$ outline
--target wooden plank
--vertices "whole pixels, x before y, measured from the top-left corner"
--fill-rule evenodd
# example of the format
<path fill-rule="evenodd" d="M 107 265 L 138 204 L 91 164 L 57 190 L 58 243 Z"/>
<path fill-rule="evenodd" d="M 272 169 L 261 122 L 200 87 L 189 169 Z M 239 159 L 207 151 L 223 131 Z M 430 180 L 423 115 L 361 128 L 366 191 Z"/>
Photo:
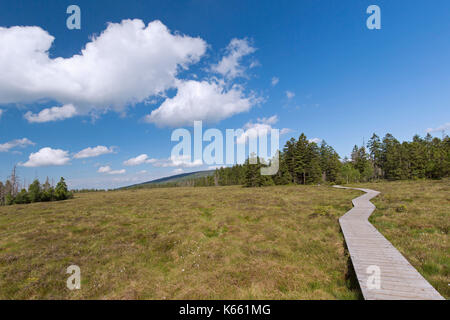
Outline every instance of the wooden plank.
<path fill-rule="evenodd" d="M 353 189 L 363 191 L 365 194 L 352 200 L 354 207 L 341 217 L 339 221 L 356 275 L 363 295 L 366 300 L 436 300 L 445 300 L 431 285 L 385 237 L 367 220 L 376 207 L 369 201 L 380 193 L 370 189 L 354 188 L 334 186 L 338 188 Z M 373 281 L 374 273 L 367 269 L 374 266 L 379 267 L 379 283 Z"/>

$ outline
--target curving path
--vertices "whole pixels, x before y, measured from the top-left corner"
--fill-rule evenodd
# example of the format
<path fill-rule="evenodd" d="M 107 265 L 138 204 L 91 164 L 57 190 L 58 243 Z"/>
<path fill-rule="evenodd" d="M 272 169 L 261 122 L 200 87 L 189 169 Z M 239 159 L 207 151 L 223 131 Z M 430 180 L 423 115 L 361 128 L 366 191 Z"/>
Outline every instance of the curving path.
<path fill-rule="evenodd" d="M 354 207 L 341 217 L 339 221 L 362 293 L 366 300 L 390 300 L 405 299 L 438 300 L 444 299 L 403 256 L 367 219 L 376 208 L 369 200 L 378 195 L 378 191 L 367 189 L 333 186 L 339 188 L 360 190 L 365 192 L 365 194 L 352 200 Z M 376 276 L 379 270 L 379 277 Z"/>

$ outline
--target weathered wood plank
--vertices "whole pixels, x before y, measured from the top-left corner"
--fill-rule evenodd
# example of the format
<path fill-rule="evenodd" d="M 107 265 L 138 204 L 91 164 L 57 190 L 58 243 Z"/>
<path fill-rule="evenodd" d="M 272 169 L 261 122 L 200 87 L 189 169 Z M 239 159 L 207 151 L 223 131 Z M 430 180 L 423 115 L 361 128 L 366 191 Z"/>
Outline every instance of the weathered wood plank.
<path fill-rule="evenodd" d="M 376 208 L 369 200 L 378 195 L 378 191 L 368 189 L 334 186 L 338 188 L 345 188 L 363 191 L 365 194 L 352 200 L 354 207 L 341 217 L 339 221 L 350 255 L 353 266 L 365 300 L 398 300 L 405 299 L 410 300 L 414 299 L 423 300 L 440 300 L 444 299 L 390 242 L 367 220 Z M 380 271 L 378 281 L 374 281 L 375 273 L 369 269 L 375 266 Z"/>

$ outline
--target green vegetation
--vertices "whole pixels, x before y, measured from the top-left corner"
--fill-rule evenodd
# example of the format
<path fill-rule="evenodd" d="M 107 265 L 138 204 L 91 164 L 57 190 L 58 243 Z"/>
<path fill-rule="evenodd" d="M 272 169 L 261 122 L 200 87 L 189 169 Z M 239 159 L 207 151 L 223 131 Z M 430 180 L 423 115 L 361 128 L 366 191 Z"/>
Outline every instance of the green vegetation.
<path fill-rule="evenodd" d="M 370 219 L 373 224 L 445 298 L 450 299 L 449 274 L 450 261 L 448 237 L 450 226 L 450 179 L 436 180 L 400 181 L 359 184 L 356 186 L 369 188 L 382 192 L 372 200 L 377 208 Z"/>
<path fill-rule="evenodd" d="M 23 187 L 19 193 L 18 189 L 18 185 L 15 178 L 12 179 L 13 183 L 8 179 L 4 185 L 0 181 L 0 205 L 24 204 L 38 202 L 58 201 L 72 198 L 73 194 L 68 189 L 64 179 L 61 177 L 55 188 L 52 187 L 47 179 L 45 183 L 41 185 L 38 179 L 35 179 L 32 184 L 29 185 L 28 190 Z"/>
<path fill-rule="evenodd" d="M 183 181 L 173 180 L 169 182 L 165 181 L 159 186 L 212 186 L 243 185 L 249 187 L 294 184 L 315 184 L 320 183 L 337 184 L 375 181 L 383 179 L 390 180 L 423 179 L 439 179 L 450 175 L 450 139 L 447 135 L 442 139 L 434 138 L 429 134 L 424 138 L 414 136 L 412 141 L 401 143 L 390 134 L 386 134 L 382 141 L 375 133 L 364 147 L 354 146 L 351 157 L 342 161 L 336 151 L 324 141 L 319 146 L 314 142 L 310 142 L 305 135 L 301 134 L 297 140 L 291 138 L 286 144 L 279 158 L 279 169 L 276 175 L 270 176 L 261 175 L 260 169 L 271 164 L 271 160 L 267 162 L 263 159 L 251 157 L 253 161 L 248 160 L 242 165 L 237 165 L 216 170 L 214 177 L 210 174 L 199 176 L 189 174 L 183 177 Z"/>
<path fill-rule="evenodd" d="M 121 188 L 118 189 L 128 189 L 132 188 L 136 189 L 141 188 L 148 188 L 167 187 L 190 186 L 203 186 L 207 185 L 210 186 L 214 185 L 214 180 L 215 170 L 208 170 L 204 171 L 200 171 L 188 173 L 179 174 L 167 177 L 161 178 L 146 182 Z"/>
<path fill-rule="evenodd" d="M 360 192 L 336 189 L 324 186 L 296 186 L 292 185 L 253 189 L 234 186 L 226 187 L 140 189 L 108 192 L 76 193 L 75 198 L 61 202 L 46 202 L 0 207 L 0 299 L 135 299 L 355 299 L 360 296 L 357 288 L 350 289 L 348 259 L 337 219 L 351 207 L 351 200 Z M 81 290 L 70 291 L 66 287 L 66 268 L 74 263 L 81 268 Z"/>
<path fill-rule="evenodd" d="M 277 174 L 270 179 L 261 176 L 259 168 L 265 164 L 258 159 L 257 164 L 251 164 L 247 161 L 244 167 L 244 181 L 238 181 L 247 186 L 261 186 L 275 184 L 291 184 L 342 183 L 365 182 L 383 179 L 391 180 L 420 179 L 428 178 L 439 179 L 450 175 L 450 139 L 447 135 L 444 139 L 432 138 L 429 134 L 423 139 L 416 135 L 411 142 L 405 142 L 401 143 L 390 134 L 386 134 L 382 141 L 375 133 L 367 143 L 368 152 L 365 146 L 360 147 L 354 146 L 351 159 L 345 159 L 342 163 L 339 156 L 332 147 L 323 142 L 319 147 L 316 143 L 308 141 L 305 135 L 301 134 L 297 141 L 292 137 L 286 144 L 280 156 L 280 169 Z"/>
<path fill-rule="evenodd" d="M 351 200 L 362 193 L 357 191 L 336 189 L 325 186 L 286 185 L 262 188 L 222 187 L 136 189 L 108 192 L 76 193 L 75 198 L 62 202 L 46 202 L 0 207 L 0 299 L 114 299 L 352 299 L 361 298 L 337 219 L 351 207 Z M 450 203 L 448 197 L 450 186 L 449 179 L 368 183 L 356 185 L 382 191 L 373 201 L 377 208 L 371 218 L 372 223 L 386 236 L 443 296 L 449 298 L 448 280 L 449 276 L 448 239 Z M 66 268 L 73 264 L 80 266 L 82 275 L 82 290 L 71 291 L 66 288 Z"/>
<path fill-rule="evenodd" d="M 448 237 L 450 204 L 449 200 L 450 138 L 414 137 L 412 142 L 400 143 L 388 133 L 382 141 L 375 135 L 369 141 L 368 148 L 354 146 L 351 160 L 340 161 L 339 155 L 324 142 L 319 146 L 301 134 L 298 140 L 289 139 L 281 154 L 278 174 L 271 176 L 262 176 L 259 169 L 270 164 L 259 158 L 228 168 L 217 169 L 213 175 L 184 176 L 182 180 L 160 181 L 149 188 L 141 186 L 115 191 L 84 190 L 71 196 L 63 179 L 53 189 L 47 180 L 42 186 L 36 179 L 27 189 L 19 190 L 15 170 L 4 186 L 0 181 L 0 204 L 18 204 L 0 207 L 0 299 L 91 299 L 95 298 L 140 299 L 354 299 L 360 298 L 337 219 L 351 207 L 351 200 L 361 193 L 354 191 L 333 189 L 326 185 L 334 183 L 350 183 L 380 191 L 380 195 L 372 200 L 377 208 L 370 220 L 443 296 L 450 298 L 449 279 Z M 73 264 L 80 266 L 82 274 L 82 290 L 71 291 L 66 288 L 66 268 Z M 160 186 L 206 186 L 202 188 L 160 188 Z M 250 187 L 269 186 L 265 188 L 243 188 L 235 184 Z M 48 201 L 64 199 L 69 201 L 49 203 Z M 388 181 L 408 178 L 409 181 Z"/>

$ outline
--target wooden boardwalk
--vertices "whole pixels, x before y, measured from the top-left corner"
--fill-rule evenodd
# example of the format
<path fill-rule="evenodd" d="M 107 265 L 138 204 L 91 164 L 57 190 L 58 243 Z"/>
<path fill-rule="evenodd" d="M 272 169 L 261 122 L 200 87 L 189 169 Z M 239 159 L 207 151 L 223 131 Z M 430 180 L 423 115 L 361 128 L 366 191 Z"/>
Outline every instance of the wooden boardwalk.
<path fill-rule="evenodd" d="M 368 220 L 368 219 L 376 207 L 369 201 L 380 193 L 371 189 L 349 188 L 366 192 L 365 194 L 352 200 L 354 207 L 338 220 L 340 224 L 357 278 L 363 295 L 366 300 L 396 300 L 400 299 L 439 300 L 444 299 L 403 256 Z M 338 188 L 347 188 L 339 186 L 334 186 Z"/>

